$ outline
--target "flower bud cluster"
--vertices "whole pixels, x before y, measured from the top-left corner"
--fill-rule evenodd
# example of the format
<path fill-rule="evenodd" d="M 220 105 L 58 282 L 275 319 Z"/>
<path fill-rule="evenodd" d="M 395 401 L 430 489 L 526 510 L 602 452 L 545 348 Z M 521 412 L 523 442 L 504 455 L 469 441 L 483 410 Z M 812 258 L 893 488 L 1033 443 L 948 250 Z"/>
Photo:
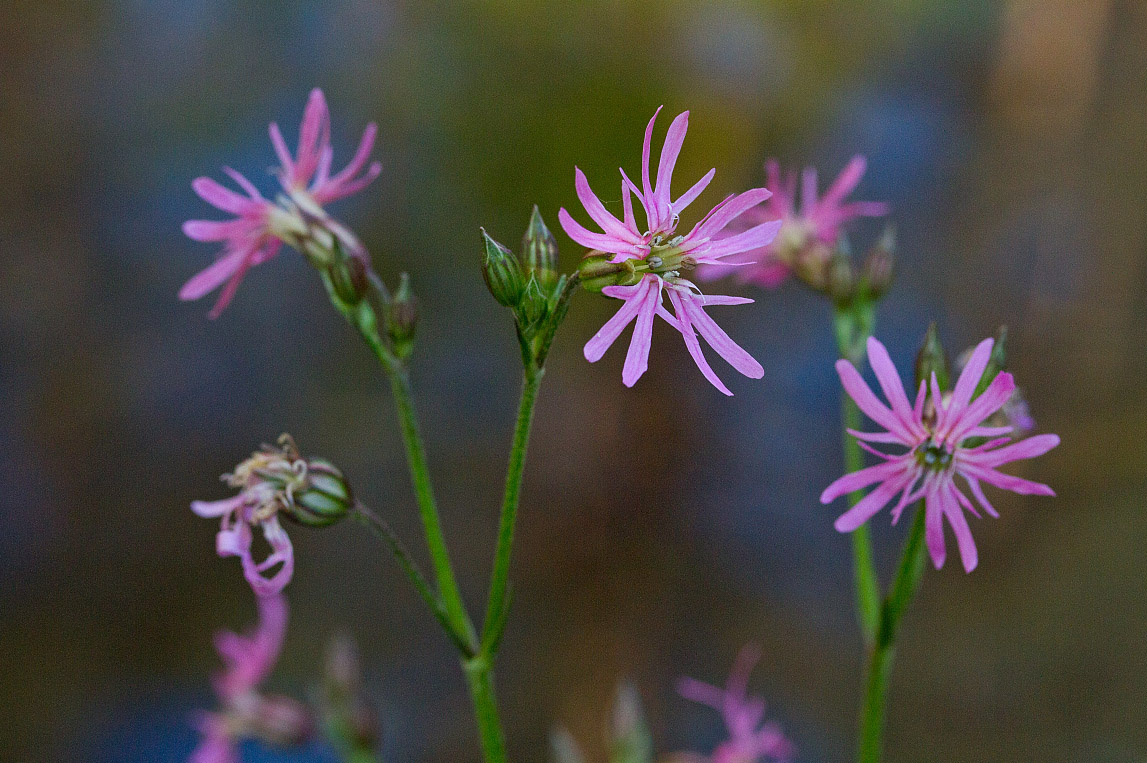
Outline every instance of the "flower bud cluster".
<path fill-rule="evenodd" d="M 792 266 L 793 273 L 811 288 L 826 294 L 838 305 L 844 306 L 858 302 L 876 302 L 886 293 L 893 280 L 896 242 L 894 229 L 889 225 L 880 238 L 870 249 L 858 267 L 853 261 L 847 238 L 842 236 L 836 247 L 831 251 L 823 244 L 815 242 L 801 250 Z"/>
<path fill-rule="evenodd" d="M 525 361 L 534 365 L 543 361 L 557 324 L 564 318 L 572 285 L 567 277 L 557 273 L 557 244 L 535 205 L 526 231 L 523 237 L 520 256 L 492 238 L 484 229 L 480 229 L 483 240 L 482 274 L 488 289 L 498 303 L 513 310 Z"/>

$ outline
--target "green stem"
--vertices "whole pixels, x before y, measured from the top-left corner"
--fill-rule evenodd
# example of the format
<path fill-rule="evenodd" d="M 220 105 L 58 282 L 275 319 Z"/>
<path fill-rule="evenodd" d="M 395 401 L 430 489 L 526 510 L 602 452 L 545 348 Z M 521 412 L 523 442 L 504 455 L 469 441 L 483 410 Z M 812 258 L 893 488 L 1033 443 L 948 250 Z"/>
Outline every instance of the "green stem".
<path fill-rule="evenodd" d="M 870 647 L 864 699 L 860 720 L 860 735 L 858 759 L 860 763 L 878 763 L 881 759 L 887 688 L 891 674 L 900 619 L 917 591 L 926 562 L 924 537 L 925 533 L 925 508 L 921 505 L 917 507 L 913 525 L 903 551 L 896 577 L 881 610 L 880 624 L 875 642 Z"/>
<path fill-rule="evenodd" d="M 473 647 L 467 642 L 465 632 L 457 632 L 440 598 L 432 589 L 397 535 L 387 522 L 360 503 L 356 503 L 353 516 L 366 525 L 386 544 L 422 599 L 461 653 L 468 657 L 473 655 Z"/>
<path fill-rule="evenodd" d="M 462 660 L 462 667 L 467 677 L 468 685 L 475 709 L 484 761 L 488 763 L 506 763 L 508 759 L 494 692 L 491 662 L 482 655 Z"/>
<path fill-rule="evenodd" d="M 491 661 L 496 653 L 506 619 L 508 580 L 516 519 L 533 414 L 538 392 L 545 370 L 531 365 L 525 368 L 517 419 L 509 458 L 499 525 L 499 530 L 481 643 L 483 653 Z"/>
<path fill-rule="evenodd" d="M 391 382 L 392 393 L 407 454 L 407 459 L 431 560 L 441 599 L 454 631 L 465 636 L 465 641 L 470 644 L 472 653 L 476 645 L 476 634 L 465 608 L 455 577 L 443 533 L 430 478 L 425 452 L 413 404 L 409 375 L 405 366 L 392 357 L 382 356 L 382 360 Z"/>
<path fill-rule="evenodd" d="M 872 546 L 868 526 L 862 525 L 851 533 L 854 567 L 854 580 L 857 614 L 865 644 L 870 646 L 876 638 L 880 617 L 880 589 L 874 566 Z M 833 320 L 840 356 L 857 366 L 863 359 L 865 354 L 865 344 L 872 331 L 873 313 L 871 306 L 838 307 Z M 846 474 L 858 471 L 864 467 L 863 453 L 855 438 L 848 434 L 847 429 L 858 430 L 862 425 L 860 409 L 846 393 L 842 398 L 843 445 Z M 847 501 L 850 508 L 856 505 L 864 496 L 863 490 L 848 494 Z"/>

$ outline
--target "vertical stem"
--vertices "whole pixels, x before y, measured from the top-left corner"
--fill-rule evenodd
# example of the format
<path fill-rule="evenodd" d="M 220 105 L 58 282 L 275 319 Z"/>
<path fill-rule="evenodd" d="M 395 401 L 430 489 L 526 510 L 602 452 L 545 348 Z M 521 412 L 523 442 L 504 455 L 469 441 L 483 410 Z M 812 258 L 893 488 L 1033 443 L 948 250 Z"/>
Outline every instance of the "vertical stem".
<path fill-rule="evenodd" d="M 868 526 L 862 525 L 851 533 L 854 567 L 855 594 L 858 620 L 866 645 L 871 645 L 876 638 L 880 617 L 880 590 L 874 567 L 872 547 Z M 865 344 L 872 330 L 872 308 L 866 306 L 846 308 L 838 306 L 834 318 L 834 326 L 841 357 L 856 365 L 864 359 Z M 848 434 L 847 429 L 860 429 L 862 421 L 860 411 L 851 397 L 844 393 L 842 400 L 843 446 L 846 474 L 863 469 L 863 453 L 856 440 Z M 849 507 L 855 506 L 864 495 L 863 491 L 855 491 L 847 497 Z"/>
<path fill-rule="evenodd" d="M 504 610 L 507 605 L 507 590 L 513 540 L 523 474 L 533 414 L 538 392 L 545 368 L 538 368 L 532 364 L 527 365 L 524 374 L 518 414 L 510 452 L 499 524 L 499 530 L 482 637 L 482 648 L 489 659 L 493 659 L 505 620 Z"/>
<path fill-rule="evenodd" d="M 392 391 L 404 443 L 410 472 L 435 576 L 444 607 L 456 631 L 467 636 L 470 642 L 475 642 L 474 628 L 466 612 L 454 575 L 442 529 L 430 479 L 425 453 L 413 405 L 409 376 L 405 366 L 395 359 L 383 357 L 383 362 L 391 382 Z"/>
<path fill-rule="evenodd" d="M 900 619 L 916 592 L 925 566 L 925 508 L 921 505 L 917 507 L 912 529 L 905 545 L 896 577 L 881 611 L 880 625 L 875 642 L 870 647 L 864 698 L 860 719 L 860 735 L 858 759 L 860 763 L 877 763 L 881 760 L 887 688 L 889 683 L 895 651 L 895 645 Z"/>
<path fill-rule="evenodd" d="M 467 677 L 468 685 L 475 709 L 484 760 L 488 763 L 506 763 L 508 759 L 493 687 L 493 676 L 490 662 L 482 654 L 475 657 L 463 660 L 462 665 Z"/>

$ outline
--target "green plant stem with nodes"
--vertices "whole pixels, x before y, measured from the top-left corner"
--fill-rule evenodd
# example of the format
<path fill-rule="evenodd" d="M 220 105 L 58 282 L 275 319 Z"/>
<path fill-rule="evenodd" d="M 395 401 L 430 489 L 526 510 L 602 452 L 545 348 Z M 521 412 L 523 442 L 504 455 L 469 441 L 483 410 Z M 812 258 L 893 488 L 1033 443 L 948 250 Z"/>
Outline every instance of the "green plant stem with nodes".
<path fill-rule="evenodd" d="M 881 760 L 887 691 L 892 669 L 896 639 L 901 618 L 917 591 L 925 566 L 925 513 L 922 502 L 916 509 L 912 527 L 903 549 L 896 576 L 886 597 L 882 599 L 879 582 L 875 571 L 871 541 L 867 523 L 851 533 L 855 571 L 855 592 L 858 617 L 868 656 L 859 726 L 858 759 L 860 763 L 877 763 Z M 858 366 L 865 359 L 867 339 L 873 332 L 875 303 L 864 299 L 836 305 L 834 327 L 841 357 Z M 863 452 L 856 439 L 848 434 L 847 429 L 859 430 L 862 425 L 861 412 L 851 397 L 844 394 L 842 408 L 845 473 L 851 473 L 864 468 Z M 865 496 L 862 490 L 848 495 L 848 507 L 854 506 Z"/>
<path fill-rule="evenodd" d="M 579 281 L 577 276 L 560 279 L 542 316 L 530 322 L 519 312 L 516 323 L 524 370 L 519 410 L 510 452 L 488 600 L 480 639 L 461 599 L 442 529 L 412 396 L 411 384 L 405 361 L 409 343 L 399 352 L 385 325 L 390 296 L 378 277 L 369 272 L 366 297 L 352 303 L 329 272 L 322 273 L 332 303 L 360 333 L 380 362 L 389 379 L 437 590 L 433 589 L 388 524 L 360 503 L 355 506 L 354 515 L 384 541 L 459 653 L 474 707 L 484 759 L 487 763 L 505 763 L 508 759 L 494 691 L 493 665 L 506 623 L 510 600 L 509 575 L 514 533 L 534 408 L 544 372 L 544 363 Z"/>

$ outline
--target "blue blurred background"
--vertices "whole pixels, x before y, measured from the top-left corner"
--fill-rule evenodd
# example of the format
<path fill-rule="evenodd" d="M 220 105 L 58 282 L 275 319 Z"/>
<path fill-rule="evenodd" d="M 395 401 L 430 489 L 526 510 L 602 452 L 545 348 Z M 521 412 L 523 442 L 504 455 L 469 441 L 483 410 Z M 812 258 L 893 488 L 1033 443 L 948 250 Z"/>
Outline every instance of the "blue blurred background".
<path fill-rule="evenodd" d="M 332 211 L 358 231 L 388 281 L 409 270 L 424 309 L 413 372 L 447 529 L 467 599 L 477 611 L 485 589 L 517 386 L 517 352 L 508 315 L 487 295 L 480 278 L 478 225 L 514 245 L 535 202 L 555 229 L 558 206 L 575 207 L 573 164 L 601 191 L 639 162 L 642 129 L 657 105 L 693 113 L 678 172 L 682 183 L 718 168 L 705 202 L 762 183 L 765 158 L 819 166 L 823 183 L 858 152 L 871 167 L 857 196 L 892 202 L 900 243 L 898 280 L 878 316 L 878 334 L 905 368 L 929 321 L 937 320 L 952 353 L 1009 324 L 1010 362 L 1042 431 L 1059 432 L 1063 446 L 1016 471 L 1056 487 L 1057 500 L 992 493 L 1003 518 L 975 523 L 980 569 L 929 573 L 905 627 L 890 699 L 889 761 L 1139 761 L 1147 752 L 1145 352 L 1147 333 L 1147 4 L 1133 0 L 748 2 L 423 2 L 375 0 L 17 0 L 0 7 L 0 631 L 0 759 L 18 761 L 180 761 L 196 742 L 187 715 L 211 704 L 212 631 L 249 624 L 255 609 L 235 563 L 214 558 L 212 525 L 188 511 L 189 500 L 224 496 L 216 477 L 281 430 L 341 465 L 360 494 L 416 546 L 419 530 L 386 387 L 369 355 L 330 307 L 313 272 L 292 252 L 251 273 L 222 319 L 207 321 L 208 302 L 178 303 L 177 290 L 214 252 L 181 236 L 181 221 L 210 214 L 188 183 L 228 163 L 271 190 L 266 122 L 277 119 L 292 140 L 309 88 L 322 86 L 332 107 L 336 161 L 349 157 L 362 126 L 377 120 L 382 178 Z M 718 715 L 674 696 L 679 673 L 719 682 L 743 642 L 760 642 L 766 655 L 753 681 L 808 761 L 844 760 L 851 752 L 862 652 L 850 605 L 849 546 L 816 496 L 840 472 L 838 398 L 828 306 L 792 284 L 717 319 L 766 366 L 763 382 L 723 373 L 737 395 L 727 400 L 705 383 L 669 327 L 657 328 L 650 371 L 632 391 L 620 385 L 621 350 L 591 367 L 580 349 L 617 303 L 581 294 L 558 338 L 540 404 L 515 553 L 515 601 L 497 678 L 511 749 L 519 760 L 545 760 L 548 729 L 561 722 L 600 760 L 603 719 L 618 678 L 631 677 L 643 693 L 659 749 L 709 749 L 721 732 Z M 476 761 L 470 704 L 450 647 L 373 537 L 349 525 L 293 533 L 298 558 L 287 647 L 271 687 L 305 695 L 318 673 L 322 643 L 340 626 L 357 637 L 390 761 Z M 875 521 L 881 573 L 889 575 L 903 530 Z M 248 760 L 331 760 L 319 747 L 290 757 L 251 747 Z M 879 233 L 874 223 L 853 231 L 861 250 Z M 559 232 L 566 269 L 581 253 Z"/>

